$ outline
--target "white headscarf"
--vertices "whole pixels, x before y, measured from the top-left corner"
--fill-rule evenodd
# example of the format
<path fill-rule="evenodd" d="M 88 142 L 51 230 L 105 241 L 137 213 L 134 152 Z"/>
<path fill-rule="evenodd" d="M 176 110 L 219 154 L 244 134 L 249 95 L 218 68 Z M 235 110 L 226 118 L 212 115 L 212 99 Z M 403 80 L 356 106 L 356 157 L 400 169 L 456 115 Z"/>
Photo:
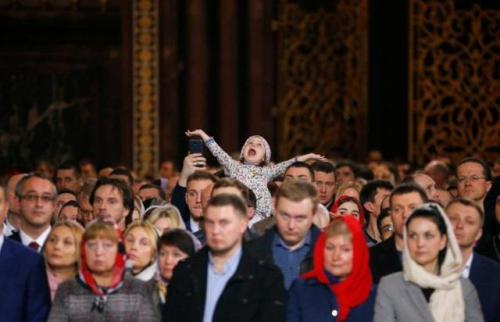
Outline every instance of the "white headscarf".
<path fill-rule="evenodd" d="M 415 210 L 413 213 L 419 210 L 425 210 L 438 213 L 443 219 L 446 225 L 447 233 L 447 241 L 446 252 L 444 260 L 440 267 L 440 274 L 436 275 L 426 271 L 423 267 L 415 262 L 410 255 L 407 242 L 407 231 L 405 223 L 404 230 L 403 269 L 403 275 L 406 280 L 414 283 L 423 288 L 433 288 L 434 291 L 430 298 L 429 306 L 432 315 L 436 321 L 443 322 L 460 322 L 465 320 L 465 307 L 460 279 L 462 272 L 462 255 L 451 225 L 444 211 L 438 204 L 426 203 Z M 408 217 L 407 222 L 412 216 L 413 214 Z"/>
<path fill-rule="evenodd" d="M 241 150 L 240 154 L 240 158 L 243 158 L 244 152 L 246 146 L 252 138 L 256 138 L 260 140 L 263 145 L 265 151 L 264 158 L 267 164 L 268 163 L 269 163 L 271 159 L 271 149 L 269 144 L 262 136 L 258 135 L 254 135 L 247 138 Z"/>

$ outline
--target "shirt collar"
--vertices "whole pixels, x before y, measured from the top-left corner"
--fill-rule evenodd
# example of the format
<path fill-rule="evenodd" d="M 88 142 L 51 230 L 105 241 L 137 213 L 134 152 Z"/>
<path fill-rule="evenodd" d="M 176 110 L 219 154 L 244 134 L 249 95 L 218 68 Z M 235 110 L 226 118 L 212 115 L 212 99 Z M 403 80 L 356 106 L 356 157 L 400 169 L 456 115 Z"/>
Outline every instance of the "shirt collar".
<path fill-rule="evenodd" d="M 0 232 L 0 253 L 4 243 L 4 238 L 5 238 L 3 234 L 3 233 Z"/>
<path fill-rule="evenodd" d="M 209 266 L 213 267 L 213 272 L 217 274 L 224 275 L 228 272 L 233 271 L 235 271 L 240 261 L 242 254 L 242 248 L 240 247 L 236 253 L 231 257 L 230 257 L 224 265 L 223 270 L 221 273 L 216 273 L 214 267 L 215 263 L 214 265 L 212 254 L 211 252 L 208 253 L 209 261 Z"/>
<path fill-rule="evenodd" d="M 472 252 L 469 258 L 465 264 L 462 272 L 462 276 L 465 278 L 469 278 L 471 266 L 474 255 Z"/>
<path fill-rule="evenodd" d="M 31 242 L 35 242 L 40 246 L 39 251 L 40 252 L 42 247 L 44 244 L 51 230 L 51 226 L 49 225 L 45 231 L 43 233 L 39 235 L 37 239 L 34 240 L 29 236 L 25 233 L 24 233 L 22 229 L 19 230 L 20 237 L 22 244 L 26 246 L 30 244 Z"/>
<path fill-rule="evenodd" d="M 274 245 L 282 247 L 288 250 L 289 248 L 284 241 L 280 236 L 278 232 L 275 236 L 274 241 Z M 301 245 L 294 250 L 297 250 L 305 246 L 310 247 L 311 245 L 311 230 L 309 230 L 306 235 Z"/>

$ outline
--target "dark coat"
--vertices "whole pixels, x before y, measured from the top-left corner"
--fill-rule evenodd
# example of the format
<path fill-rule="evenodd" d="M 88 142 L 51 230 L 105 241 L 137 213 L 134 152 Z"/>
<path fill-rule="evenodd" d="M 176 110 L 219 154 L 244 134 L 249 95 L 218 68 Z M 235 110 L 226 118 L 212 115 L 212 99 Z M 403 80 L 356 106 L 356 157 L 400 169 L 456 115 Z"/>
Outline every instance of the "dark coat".
<path fill-rule="evenodd" d="M 257 256 L 263 258 L 267 261 L 274 263 L 273 253 L 272 248 L 275 237 L 278 233 L 276 226 L 266 231 L 264 235 L 258 238 L 248 242 L 248 248 Z M 321 231 L 315 225 L 311 225 L 311 244 L 310 251 L 301 263 L 300 268 L 300 275 L 313 269 L 312 260 L 313 255 L 314 247 L 319 236 Z"/>
<path fill-rule="evenodd" d="M 485 321 L 486 322 L 500 322 L 500 264 L 490 259 L 478 254 L 474 254 L 469 275 L 469 279 L 476 288 L 481 305 Z"/>
<path fill-rule="evenodd" d="M 243 248 L 242 256 L 235 273 L 229 280 L 220 296 L 216 305 L 213 318 L 213 322 L 226 322 L 230 321 L 241 322 L 276 322 L 285 321 L 286 297 L 286 292 L 283 286 L 283 276 L 277 267 L 253 256 L 247 249 Z M 200 251 L 185 261 L 178 264 L 174 271 L 173 277 L 168 286 L 167 295 L 167 300 L 163 314 L 163 321 L 170 322 L 199 322 L 203 320 L 204 307 L 206 298 L 208 255 L 208 247 Z"/>
<path fill-rule="evenodd" d="M 401 261 L 400 256 L 396 248 L 395 242 L 395 238 L 394 236 L 370 248 L 370 267 L 372 274 L 373 279 L 373 283 L 378 284 L 380 279 L 385 276 L 397 272 L 402 271 L 402 265 Z"/>
<path fill-rule="evenodd" d="M 171 204 L 178 208 L 178 209 L 185 224 L 187 230 L 192 231 L 190 223 L 190 214 L 188 206 L 185 199 L 186 191 L 187 191 L 186 187 L 183 187 L 178 184 L 177 183 L 172 192 L 171 200 Z"/>
<path fill-rule="evenodd" d="M 298 279 L 293 282 L 289 292 L 289 298 L 287 308 L 287 322 L 334 322 L 338 320 L 333 316 L 338 316 L 338 306 L 335 297 L 330 290 L 328 286 L 320 283 L 314 279 L 304 280 Z M 371 322 L 373 319 L 375 298 L 376 292 L 373 287 L 367 300 L 363 303 L 350 311 L 347 320 L 349 322 Z"/>
<path fill-rule="evenodd" d="M 0 295 L 0 320 L 13 322 L 20 321 L 32 322 L 39 321 L 46 321 L 50 307 L 50 296 L 43 257 L 39 254 L 17 242 L 13 241 L 5 237 L 0 253 Z"/>

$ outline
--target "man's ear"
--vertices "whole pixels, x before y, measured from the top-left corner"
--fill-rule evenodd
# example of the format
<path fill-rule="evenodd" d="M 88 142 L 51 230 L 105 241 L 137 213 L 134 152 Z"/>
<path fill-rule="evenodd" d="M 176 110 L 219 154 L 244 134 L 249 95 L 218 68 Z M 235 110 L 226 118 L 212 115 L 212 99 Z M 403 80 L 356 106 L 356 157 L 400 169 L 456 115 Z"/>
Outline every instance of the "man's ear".
<path fill-rule="evenodd" d="M 375 204 L 372 202 L 368 201 L 364 203 L 363 206 L 368 212 L 373 213 L 375 209 Z"/>

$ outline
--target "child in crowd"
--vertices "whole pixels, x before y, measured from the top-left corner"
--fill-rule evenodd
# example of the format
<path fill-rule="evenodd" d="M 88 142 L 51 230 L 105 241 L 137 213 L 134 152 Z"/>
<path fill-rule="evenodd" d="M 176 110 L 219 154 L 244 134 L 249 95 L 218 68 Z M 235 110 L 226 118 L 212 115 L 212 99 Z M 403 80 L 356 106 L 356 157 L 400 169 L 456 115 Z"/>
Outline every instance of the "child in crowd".
<path fill-rule="evenodd" d="M 269 144 L 262 136 L 256 135 L 250 136 L 245 142 L 241 150 L 239 162 L 233 159 L 217 144 L 213 138 L 208 136 L 203 130 L 199 129 L 192 131 L 186 131 L 187 137 L 200 137 L 210 151 L 218 161 L 228 176 L 237 179 L 254 192 L 257 198 L 257 202 L 256 213 L 250 223 L 250 225 L 271 215 L 272 203 L 271 195 L 267 187 L 268 182 L 284 173 L 288 166 L 297 161 L 305 161 L 309 159 L 324 159 L 323 156 L 313 153 L 302 155 L 274 165 L 270 164 L 271 158 L 271 150 Z"/>

